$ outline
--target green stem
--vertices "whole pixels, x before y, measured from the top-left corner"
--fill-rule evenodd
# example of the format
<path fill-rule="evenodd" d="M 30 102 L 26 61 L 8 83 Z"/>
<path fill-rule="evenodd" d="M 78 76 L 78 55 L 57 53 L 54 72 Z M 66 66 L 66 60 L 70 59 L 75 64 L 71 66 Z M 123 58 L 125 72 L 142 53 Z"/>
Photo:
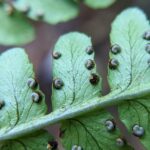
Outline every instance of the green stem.
<path fill-rule="evenodd" d="M 100 109 L 117 104 L 123 101 L 131 99 L 139 98 L 150 94 L 150 86 L 144 86 L 144 88 L 136 87 L 136 88 L 129 91 L 126 91 L 122 93 L 114 92 L 102 97 L 97 97 L 85 103 L 72 106 L 68 106 L 68 108 L 61 108 L 49 114 L 32 121 L 17 126 L 11 130 L 5 133 L 0 133 L 0 141 L 17 138 L 33 132 L 37 130 L 41 129 L 55 123 L 81 115 L 95 110 Z"/>

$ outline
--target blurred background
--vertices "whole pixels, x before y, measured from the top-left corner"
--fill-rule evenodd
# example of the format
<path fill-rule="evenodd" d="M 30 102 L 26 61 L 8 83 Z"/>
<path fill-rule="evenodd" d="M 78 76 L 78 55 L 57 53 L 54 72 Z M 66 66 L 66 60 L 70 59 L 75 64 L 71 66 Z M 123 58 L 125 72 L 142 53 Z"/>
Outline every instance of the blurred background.
<path fill-rule="evenodd" d="M 98 72 L 102 75 L 103 81 L 103 94 L 107 94 L 109 92 L 109 88 L 107 82 L 107 72 L 108 54 L 110 46 L 109 38 L 109 34 L 111 29 L 111 23 L 117 15 L 119 13 L 124 9 L 128 7 L 139 7 L 144 10 L 148 17 L 150 17 L 150 10 L 149 8 L 150 4 L 150 0 L 118 0 L 115 4 L 110 7 L 106 9 L 95 10 L 91 9 L 86 6 L 81 4 L 80 9 L 80 15 L 75 19 L 65 23 L 61 23 L 54 26 L 41 22 L 32 22 L 36 28 L 36 34 L 37 32 L 36 39 L 31 43 L 23 46 L 26 50 L 32 63 L 33 63 L 38 81 L 42 90 L 46 96 L 46 101 L 49 107 L 49 113 L 51 110 L 51 83 L 52 79 L 51 72 L 52 68 L 51 63 L 51 53 L 55 43 L 58 39 L 60 35 L 72 31 L 79 31 L 87 34 L 92 37 L 93 45 L 95 49 L 96 54 L 95 58 L 96 58 Z M 0 53 L 12 47 L 5 47 L 1 45 L 0 48 Z M 57 135 L 58 131 L 57 126 L 50 129 Z M 138 147 L 137 149 L 141 150 Z"/>

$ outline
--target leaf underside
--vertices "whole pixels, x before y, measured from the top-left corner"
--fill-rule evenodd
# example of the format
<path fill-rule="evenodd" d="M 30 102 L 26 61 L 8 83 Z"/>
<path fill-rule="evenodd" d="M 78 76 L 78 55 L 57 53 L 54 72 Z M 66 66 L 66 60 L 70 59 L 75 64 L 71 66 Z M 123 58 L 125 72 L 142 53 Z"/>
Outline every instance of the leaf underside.
<path fill-rule="evenodd" d="M 107 112 L 102 110 L 100 111 L 94 112 L 80 117 L 68 120 L 65 122 L 63 122 L 60 133 L 61 136 L 60 137 L 65 148 L 65 150 L 67 150 L 71 149 L 74 145 L 81 146 L 83 149 L 88 150 L 92 150 L 90 149 L 97 150 L 108 150 L 108 142 L 109 144 L 109 150 L 130 150 L 132 149 L 130 146 L 126 145 L 122 147 L 117 146 L 116 141 L 118 138 L 122 138 L 122 136 L 118 128 L 115 128 L 114 131 L 108 131 L 105 125 L 105 122 L 108 120 L 113 120 L 113 117 Z"/>
<path fill-rule="evenodd" d="M 14 128 L 17 128 L 17 126 L 38 118 L 45 115 L 47 109 L 42 92 L 39 89 L 38 85 L 33 89 L 32 89 L 28 86 L 27 81 L 30 79 L 35 79 L 35 77 L 32 64 L 30 63 L 26 54 L 23 49 L 19 48 L 13 48 L 15 49 L 11 49 L 0 55 L 0 66 L 1 70 L 0 77 L 0 105 L 3 101 L 3 105 L 1 105 L 0 109 L 0 133 L 1 135 L 6 133 L 10 131 Z M 44 131 L 40 131 L 36 133 L 35 132 L 35 136 L 30 135 L 26 137 L 12 140 L 4 142 L 0 144 L 1 149 L 8 150 L 6 149 L 13 150 L 35 150 L 37 149 L 36 144 L 37 143 L 40 150 L 46 149 L 44 144 L 48 143 L 48 139 L 52 139 L 50 135 Z M 31 97 L 34 91 L 34 93 L 38 93 L 40 94 L 40 98 L 38 102 L 33 101 Z"/>
<path fill-rule="evenodd" d="M 49 134 L 49 133 L 43 130 L 39 131 L 33 134 L 23 137 L 21 137 L 21 138 L 8 141 L 5 142 L 1 144 L 0 142 L 0 149 L 3 150 L 38 150 L 36 149 L 41 150 L 46 150 L 48 146 L 49 141 L 52 141 L 53 139 Z"/>
<path fill-rule="evenodd" d="M 64 108 L 66 109 L 73 105 L 80 108 L 80 104 L 88 102 L 87 100 L 97 97 L 101 95 L 101 79 L 98 75 L 99 79 L 93 85 L 90 81 L 91 74 L 97 75 L 96 68 L 95 64 L 91 70 L 86 68 L 86 63 L 90 58 L 94 63 L 94 51 L 91 55 L 87 53 L 87 48 L 91 47 L 92 45 L 90 38 L 83 34 L 74 32 L 61 37 L 58 41 L 54 48 L 53 55 L 57 52 L 62 55 L 56 59 L 54 56 L 53 65 L 53 73 L 54 81 L 59 78 L 63 82 L 63 86 L 59 89 L 56 88 L 55 82 L 53 82 L 53 92 L 52 96 L 53 104 L 53 109 L 55 110 L 59 108 Z M 93 149 L 96 150 L 102 150 L 100 149 L 107 150 L 108 148 L 107 142 L 111 145 L 111 149 L 120 149 L 116 144 L 117 138 L 122 138 L 122 136 L 117 128 L 116 128 L 114 132 L 108 132 L 105 123 L 108 120 L 112 120 L 112 116 L 107 112 L 103 110 L 88 114 L 84 116 L 75 118 L 62 122 L 62 127 L 60 133 L 60 137 L 64 146 L 65 150 L 73 149 L 74 145 L 80 146 L 84 149 L 89 150 Z M 127 145 L 122 149 L 131 149 Z"/>
<path fill-rule="evenodd" d="M 23 9 L 28 9 L 27 16 L 31 18 L 32 19 L 36 20 L 40 20 L 40 19 L 48 23 L 52 24 L 56 24 L 58 23 L 67 21 L 76 17 L 78 14 L 79 9 L 76 3 L 72 1 L 68 0 L 33 0 L 17 0 L 19 1 L 15 1 L 14 4 L 15 8 L 16 8 L 21 11 L 25 10 Z"/>
<path fill-rule="evenodd" d="M 119 110 L 120 118 L 122 121 L 126 126 L 131 134 L 136 135 L 134 136 L 139 137 L 140 140 L 144 146 L 146 150 L 148 150 L 150 146 L 149 140 L 150 138 L 150 108 L 150 104 L 149 102 L 150 98 L 142 98 L 144 99 L 140 99 L 129 101 L 126 102 L 121 105 L 118 106 Z M 138 126 L 143 128 L 144 130 L 144 134 L 141 136 L 140 137 L 133 132 L 133 128 L 135 125 L 139 125 Z"/>
<path fill-rule="evenodd" d="M 136 8 L 132 8 L 124 11 L 120 14 L 112 24 L 111 39 L 111 45 L 118 44 L 121 48 L 120 53 L 114 55 L 110 52 L 110 59 L 115 59 L 120 63 L 116 69 L 109 69 L 109 74 L 108 78 L 110 86 L 112 91 L 116 91 L 119 93 L 127 92 L 138 86 L 142 90 L 145 86 L 145 85 L 149 83 L 150 79 L 150 72 L 149 63 L 150 55 L 147 48 L 146 48 L 150 40 L 145 40 L 143 37 L 144 33 L 150 30 L 149 22 L 146 17 L 144 13 L 140 10 Z M 118 103 L 119 115 L 120 113 L 120 118 L 126 126 L 130 132 L 132 134 L 136 135 L 140 140 L 146 149 L 148 150 L 150 146 L 149 142 L 150 136 L 150 130 L 149 126 L 150 120 L 149 114 L 150 115 L 149 97 L 142 97 L 142 98 L 130 100 L 125 102 L 120 105 Z M 138 125 L 141 132 L 144 128 L 144 132 L 141 136 L 137 135 L 133 129 L 134 125 Z"/>
<path fill-rule="evenodd" d="M 95 9 L 102 8 L 100 9 L 105 8 L 106 8 L 110 6 L 114 3 L 115 3 L 116 0 L 84 0 L 84 3 L 88 6 Z"/>
<path fill-rule="evenodd" d="M 15 48 L 3 53 L 0 57 L 0 67 L 2 71 L 1 70 L 0 77 L 0 101 L 4 101 L 5 105 L 1 108 L 0 113 L 0 132 L 4 132 L 11 129 L 20 124 L 24 123 L 41 116 L 45 115 L 47 108 L 44 99 L 44 97 L 41 91 L 42 98 L 40 101 L 40 103 L 36 103 L 32 101 L 31 96 L 33 92 L 40 92 L 38 86 L 37 88 L 33 90 L 28 86 L 27 82 L 29 78 L 31 78 L 35 79 L 35 77 L 32 64 L 30 63 L 27 56 L 23 50 L 19 48 Z"/>
<path fill-rule="evenodd" d="M 89 55 L 85 52 L 87 48 L 92 46 L 91 39 L 88 37 L 86 35 L 74 32 L 75 33 L 70 33 L 60 38 L 55 46 L 54 51 L 53 53 L 57 52 L 61 54 L 61 57 L 58 59 L 53 59 L 53 78 L 55 79 L 60 78 L 64 83 L 64 85 L 61 90 L 59 90 L 55 88 L 53 88 L 52 99 L 53 105 L 53 109 L 56 109 L 66 107 L 70 105 L 75 105 L 79 104 L 92 98 L 101 95 L 101 79 L 96 72 L 96 69 L 94 59 L 94 54 Z M 95 74 L 98 76 L 99 80 L 97 84 L 93 85 L 90 82 L 90 78 L 91 74 Z M 94 67 L 90 70 L 87 69 L 85 65 L 88 60 L 92 60 L 94 65 Z"/>
<path fill-rule="evenodd" d="M 117 60 L 119 64 L 116 69 L 109 69 L 109 71 L 108 80 L 112 91 L 126 91 L 134 88 L 139 85 L 142 89 L 150 80 L 150 75 L 149 77 L 150 71 L 148 61 L 150 57 L 149 53 L 146 50 L 146 45 L 150 42 L 148 41 L 143 39 L 144 32 L 148 31 L 150 29 L 149 22 L 146 18 L 144 13 L 142 13 L 139 9 L 135 8 L 131 8 L 126 10 L 119 15 L 113 23 L 112 26 L 112 30 L 110 35 L 111 39 L 111 42 L 112 46 L 116 44 L 120 46 L 121 48 L 121 52 L 115 55 L 114 54 L 110 52 L 110 59 L 115 59 Z"/>
<path fill-rule="evenodd" d="M 35 32 L 32 26 L 25 17 L 20 13 L 14 10 L 13 10 L 12 14 L 9 15 L 7 11 L 8 11 L 6 7 L 10 7 L 9 6 L 0 4 L 0 38 L 0 44 L 5 45 L 20 45 L 28 43 L 34 40 L 35 36 Z M 11 9 L 10 11 L 12 11 Z"/>
<path fill-rule="evenodd" d="M 54 76 L 52 96 L 53 110 L 66 109 L 72 106 L 81 107 L 79 106 L 85 103 L 89 103 L 90 99 L 101 97 L 101 77 L 97 74 L 94 59 L 94 54 L 90 38 L 83 34 L 75 32 L 62 36 L 58 41 L 53 52 L 54 61 L 53 62 L 53 78 Z M 142 90 L 149 82 L 150 78 L 149 73 L 150 55 L 147 47 L 149 43 L 149 39 L 143 39 L 143 34 L 150 29 L 149 22 L 146 18 L 143 12 L 136 8 L 131 8 L 122 12 L 115 20 L 112 25 L 111 38 L 111 42 L 112 46 L 110 56 L 108 80 L 112 93 L 121 94 L 126 94 L 137 87 Z M 0 80 L 0 135 L 8 132 L 19 125 L 30 121 L 36 119 L 41 116 L 45 115 L 46 107 L 43 95 L 40 91 L 38 86 L 34 89 L 29 88 L 27 82 L 29 78 L 34 78 L 33 68 L 28 59 L 25 53 L 22 49 L 16 48 L 4 53 L 0 57 L 0 67 L 1 69 Z M 125 141 L 124 147 L 118 147 L 115 140 L 119 138 L 125 140 L 118 129 L 112 116 L 104 110 L 97 111 L 88 114 L 63 121 L 61 123 L 60 137 L 65 150 L 74 149 L 76 147 L 88 150 L 108 150 L 108 142 L 109 144 L 109 149 L 127 150 L 132 149 Z M 149 114 L 150 110 L 149 103 L 149 97 L 140 97 L 140 94 L 138 99 L 131 99 L 122 103 L 117 105 L 118 107 L 120 118 L 127 127 L 130 132 L 135 135 L 134 126 L 138 124 L 139 128 L 135 131 L 141 134 L 141 130 L 144 130 L 142 135 L 138 137 L 146 149 L 150 148 L 149 139 L 150 135 L 149 120 Z M 36 133 L 39 139 L 34 139 L 34 134 L 27 138 L 22 137 L 22 138 L 4 142 L 0 144 L 0 148 L 5 150 L 12 149 L 16 150 L 16 146 L 22 149 L 35 149 L 35 143 L 43 145 L 39 148 L 45 149 L 47 141 L 53 139 L 53 138 L 44 131 L 40 131 Z M 38 103 L 35 103 L 31 98 L 31 94 L 34 92 L 40 92 L 42 97 Z M 112 131 L 108 131 L 106 124 L 107 120 L 114 122 L 115 127 Z M 119 46 L 119 52 L 113 51 L 114 45 Z M 5 105 L 1 105 L 3 101 Z M 32 140 L 36 142 L 31 143 Z"/>

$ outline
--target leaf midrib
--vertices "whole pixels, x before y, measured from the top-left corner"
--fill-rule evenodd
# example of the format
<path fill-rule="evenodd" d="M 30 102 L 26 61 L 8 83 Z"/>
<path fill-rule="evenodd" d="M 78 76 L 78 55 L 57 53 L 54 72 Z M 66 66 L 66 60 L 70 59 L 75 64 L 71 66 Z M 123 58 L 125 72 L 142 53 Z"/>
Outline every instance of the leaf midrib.
<path fill-rule="evenodd" d="M 132 99 L 135 99 L 143 96 L 150 95 L 150 84 L 147 84 L 146 89 L 142 88 L 142 90 L 138 87 L 134 89 L 133 90 L 118 94 L 119 93 L 111 93 L 108 95 L 101 97 L 96 97 L 85 102 L 80 105 L 80 107 L 77 107 L 78 105 L 71 106 L 65 110 L 62 111 L 62 109 L 56 110 L 56 111 L 44 116 L 37 119 L 31 121 L 27 123 L 21 124 L 17 126 L 10 131 L 5 133 L 0 133 L 0 141 L 17 138 L 24 135 L 31 133 L 47 126 L 52 124 L 57 123 L 63 120 L 70 119 L 95 110 L 99 109 L 99 110 L 104 108 L 110 106 L 121 103 L 121 102 Z"/>

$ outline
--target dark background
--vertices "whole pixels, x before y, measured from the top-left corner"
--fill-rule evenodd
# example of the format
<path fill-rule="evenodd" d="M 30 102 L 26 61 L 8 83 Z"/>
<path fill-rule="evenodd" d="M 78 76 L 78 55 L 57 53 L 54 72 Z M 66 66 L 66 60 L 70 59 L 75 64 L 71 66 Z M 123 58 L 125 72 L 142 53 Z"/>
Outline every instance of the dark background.
<path fill-rule="evenodd" d="M 109 39 L 109 35 L 111 28 L 111 23 L 118 13 L 124 9 L 128 7 L 139 7 L 144 10 L 148 17 L 150 18 L 150 0 L 117 0 L 119 1 L 107 9 L 99 10 L 94 10 L 87 7 L 81 4 L 80 9 L 80 15 L 75 19 L 71 21 L 53 26 L 45 23 L 39 22 L 33 22 L 36 28 L 37 35 L 35 40 L 31 43 L 22 47 L 25 47 L 30 59 L 33 64 L 35 68 L 36 76 L 38 79 L 41 89 L 45 93 L 46 97 L 46 101 L 49 107 L 49 112 L 51 109 L 51 83 L 52 79 L 51 72 L 52 67 L 51 66 L 51 51 L 53 48 L 55 43 L 59 37 L 61 35 L 68 32 L 73 31 L 79 31 L 87 34 L 92 37 L 93 45 L 95 49 L 97 66 L 99 72 L 103 78 L 103 94 L 107 94 L 109 92 L 109 88 L 107 82 L 107 71 L 108 55 L 110 44 Z M 129 140 L 129 141 L 133 143 L 136 150 L 142 150 L 142 147 L 131 137 L 127 135 Z M 57 126 L 50 129 L 57 137 L 58 131 Z M 0 46 L 0 52 L 4 51 L 11 47 Z M 113 107 L 110 111 L 115 112 Z M 122 128 L 125 133 L 126 131 L 123 126 Z"/>

